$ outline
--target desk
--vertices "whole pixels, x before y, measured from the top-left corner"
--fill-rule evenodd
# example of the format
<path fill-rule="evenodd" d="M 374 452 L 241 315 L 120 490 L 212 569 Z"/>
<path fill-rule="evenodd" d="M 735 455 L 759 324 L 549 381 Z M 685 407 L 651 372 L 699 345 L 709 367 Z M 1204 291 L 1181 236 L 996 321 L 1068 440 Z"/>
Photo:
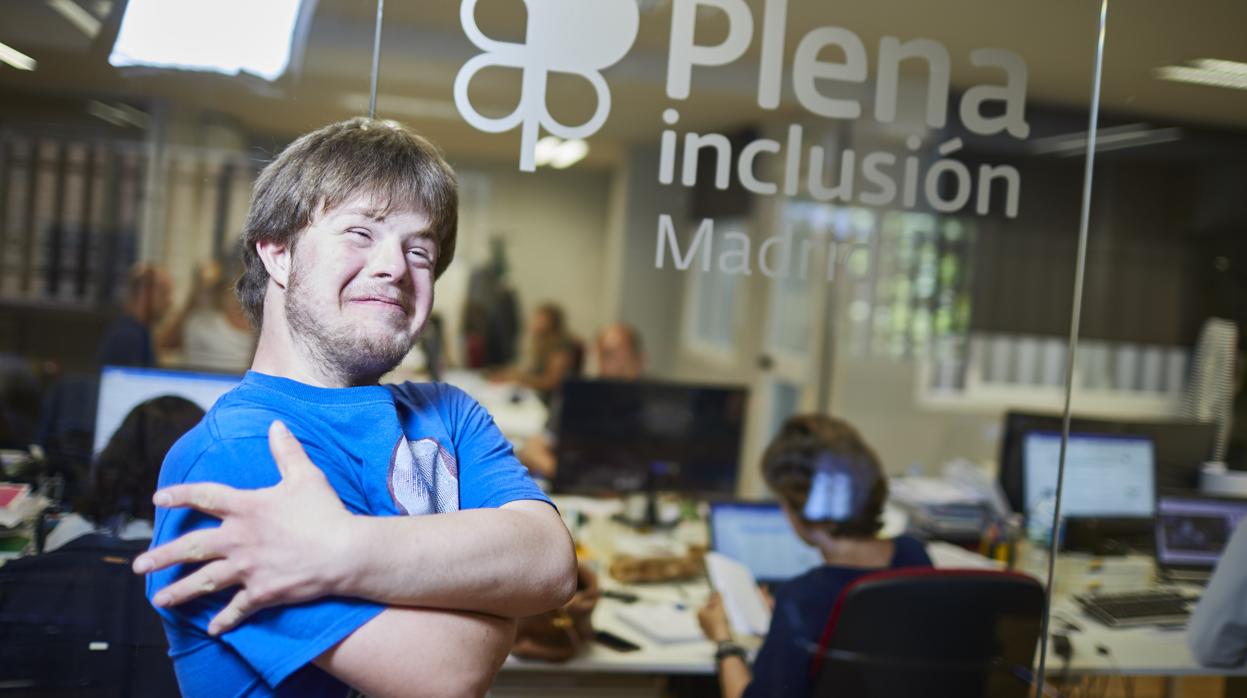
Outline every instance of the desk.
<path fill-rule="evenodd" d="M 620 652 L 593 642 L 575 659 L 562 664 L 508 657 L 492 693 L 502 696 L 662 695 L 662 676 L 683 675 L 713 676 L 715 644 L 703 639 L 687 642 L 659 643 L 619 618 L 616 613 L 630 604 L 603 596 L 595 608 L 592 619 L 595 630 L 605 630 L 640 646 L 635 652 Z M 603 590 L 627 591 L 639 597 L 638 603 L 669 603 L 672 613 L 685 614 L 695 621 L 697 610 L 707 599 L 711 589 L 704 577 L 673 583 L 625 585 L 611 578 L 605 569 L 618 547 L 705 545 L 709 539 L 705 524 L 698 522 L 685 522 L 673 530 L 649 535 L 641 535 L 610 518 L 609 513 L 622 509 L 622 503 L 587 501 L 577 497 L 554 497 L 564 515 L 573 510 L 593 513 L 575 535 L 585 553 L 583 561 L 595 569 Z M 760 646 L 760 639 L 753 639 L 749 645 Z"/>
<path fill-rule="evenodd" d="M 639 651 L 619 652 L 593 642 L 586 651 L 560 668 L 561 672 L 581 672 L 660 674 L 691 674 L 712 675 L 715 670 L 713 658 L 716 645 L 706 640 L 665 644 L 654 642 L 641 632 L 619 619 L 615 613 L 627 603 L 604 597 L 593 612 L 594 630 L 605 630 L 641 646 Z M 672 612 L 694 615 L 709 595 L 709 590 L 703 579 L 693 583 L 674 584 L 633 585 L 625 588 L 647 602 L 652 601 L 672 604 Z M 508 657 L 503 671 L 549 671 L 550 663 Z M 604 580 L 604 589 L 626 589 L 621 585 Z M 683 604 L 685 611 L 675 610 L 676 602 Z"/>
<path fill-rule="evenodd" d="M 713 644 L 705 640 L 659 645 L 615 616 L 624 603 L 604 597 L 593 613 L 594 628 L 608 631 L 642 646 L 638 651 L 622 653 L 594 643 L 580 656 L 562 665 L 508 658 L 500 676 L 498 695 L 661 695 L 661 683 L 655 675 L 714 675 Z M 1075 569 L 1091 560 L 1064 555 L 1058 565 L 1058 593 L 1053 605 L 1052 628 L 1061 628 L 1069 620 L 1080 629 L 1069 633 L 1073 654 L 1068 670 L 1070 676 L 1111 675 L 1168 677 L 1168 695 L 1174 695 L 1176 676 L 1247 676 L 1247 668 L 1232 670 L 1199 667 L 1186 646 L 1185 631 L 1151 628 L 1111 629 L 1086 615 L 1072 598 L 1093 575 L 1076 576 Z M 603 571 L 600 578 L 604 589 L 625 589 L 648 601 L 673 603 L 672 612 L 694 615 L 710 591 L 702 577 L 681 584 L 621 585 Z M 587 543 L 599 563 L 609 558 L 611 537 L 627 533 L 628 529 L 597 516 L 577 537 Z M 928 546 L 938 567 L 996 566 L 991 560 L 936 542 Z M 1111 562 L 1098 573 L 1113 577 L 1115 564 L 1138 573 L 1136 589 L 1152 578 L 1144 563 L 1148 557 Z M 1046 557 L 1022 554 L 1022 568 L 1041 580 L 1046 573 Z M 1063 661 L 1050 654 L 1045 671 L 1052 678 L 1067 670 Z M 671 536 L 695 543 L 697 524 L 686 524 Z M 746 641 L 754 651 L 761 644 L 761 637 Z M 684 605 L 684 611 L 674 609 L 676 601 Z M 1109 653 L 1101 654 L 1097 648 L 1105 647 Z"/>
<path fill-rule="evenodd" d="M 1062 621 L 1071 621 L 1081 629 L 1068 632 L 1073 652 L 1069 668 L 1071 674 L 1122 674 L 1140 676 L 1219 676 L 1231 674 L 1247 675 L 1247 669 L 1231 670 L 1202 667 L 1196 663 L 1187 647 L 1185 628 L 1164 629 L 1153 627 L 1114 629 L 1103 625 L 1084 613 L 1070 597 L 1055 599 L 1052 611 L 1053 629 L 1062 628 Z M 1061 659 L 1050 655 L 1046 669 L 1049 674 L 1059 673 L 1065 667 Z M 1102 646 L 1110 651 L 1107 656 L 1098 653 L 1097 648 Z"/>

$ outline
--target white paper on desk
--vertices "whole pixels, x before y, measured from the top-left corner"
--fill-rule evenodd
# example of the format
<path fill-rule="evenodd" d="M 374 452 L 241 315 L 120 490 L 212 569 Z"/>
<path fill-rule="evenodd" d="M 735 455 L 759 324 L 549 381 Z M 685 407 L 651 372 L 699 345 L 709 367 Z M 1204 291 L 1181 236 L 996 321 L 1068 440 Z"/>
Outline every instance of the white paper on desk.
<path fill-rule="evenodd" d="M 26 495 L 15 501 L 9 506 L 0 508 L 0 528 L 14 528 L 25 522 L 35 519 L 51 502 L 46 498 L 36 495 Z"/>
<path fill-rule="evenodd" d="M 673 604 L 635 603 L 616 609 L 616 616 L 633 628 L 659 643 L 670 643 L 691 642 L 703 640 L 704 636 L 697 621 L 689 610 L 677 607 Z"/>
<path fill-rule="evenodd" d="M 756 581 L 749 569 L 736 560 L 715 552 L 709 552 L 705 558 L 708 575 L 713 586 L 722 598 L 727 616 L 734 632 L 738 634 L 762 635 L 767 632 L 771 619 L 771 613 L 761 594 Z"/>
<path fill-rule="evenodd" d="M 934 566 L 938 568 L 983 569 L 1001 569 L 1003 564 L 967 549 L 942 541 L 931 541 L 925 546 Z"/>
<path fill-rule="evenodd" d="M 968 492 L 973 492 L 984 501 L 989 503 L 996 517 L 1001 520 L 1007 519 L 1012 512 L 1000 482 L 997 478 L 993 477 L 982 468 L 965 459 L 955 459 L 944 466 L 943 472 L 945 481 L 953 484 Z"/>
<path fill-rule="evenodd" d="M 686 555 L 688 551 L 687 545 L 666 535 L 652 534 L 625 533 L 615 536 L 612 542 L 615 555 L 625 555 L 633 557 L 680 557 Z"/>

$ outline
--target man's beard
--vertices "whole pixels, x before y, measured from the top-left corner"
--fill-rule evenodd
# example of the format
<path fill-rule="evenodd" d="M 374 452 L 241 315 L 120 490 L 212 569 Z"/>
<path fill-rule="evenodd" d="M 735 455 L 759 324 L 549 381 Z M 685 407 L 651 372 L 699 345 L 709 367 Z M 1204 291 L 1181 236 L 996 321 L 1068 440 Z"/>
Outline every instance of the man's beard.
<path fill-rule="evenodd" d="M 331 328 L 321 321 L 320 315 L 307 304 L 308 294 L 301 292 L 304 286 L 302 275 L 292 267 L 285 299 L 285 313 L 295 341 L 328 371 L 350 385 L 374 381 L 398 365 L 410 350 L 415 340 L 404 337 L 405 333 L 389 333 L 379 336 L 357 331 L 355 327 L 345 323 L 341 328 Z"/>

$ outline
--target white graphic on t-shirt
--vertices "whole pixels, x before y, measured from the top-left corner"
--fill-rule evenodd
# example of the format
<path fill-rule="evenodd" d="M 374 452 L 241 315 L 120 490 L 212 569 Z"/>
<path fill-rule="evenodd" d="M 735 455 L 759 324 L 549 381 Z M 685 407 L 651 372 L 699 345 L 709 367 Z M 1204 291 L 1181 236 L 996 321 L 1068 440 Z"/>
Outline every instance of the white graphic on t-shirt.
<path fill-rule="evenodd" d="M 426 437 L 410 443 L 404 436 L 400 436 L 391 457 L 388 478 L 388 488 L 395 504 L 401 514 L 412 515 L 453 512 L 459 510 L 459 493 L 457 475 L 457 462 L 454 456 L 433 439 Z"/>

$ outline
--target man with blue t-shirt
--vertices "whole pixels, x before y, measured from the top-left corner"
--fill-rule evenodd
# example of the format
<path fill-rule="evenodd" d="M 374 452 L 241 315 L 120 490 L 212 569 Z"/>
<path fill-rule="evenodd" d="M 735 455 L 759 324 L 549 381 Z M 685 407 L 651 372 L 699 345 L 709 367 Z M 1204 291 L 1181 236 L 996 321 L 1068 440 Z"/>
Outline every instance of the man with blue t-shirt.
<path fill-rule="evenodd" d="M 352 688 L 372 696 L 483 694 L 510 648 L 515 619 L 561 606 L 575 589 L 575 562 L 570 537 L 553 507 L 528 476 L 486 411 L 456 388 L 438 384 L 378 385 L 378 380 L 405 356 L 431 312 L 434 283 L 453 257 L 457 216 L 455 175 L 433 146 L 397 124 L 356 118 L 301 136 L 261 173 L 242 235 L 245 269 L 236 289 L 260 334 L 252 370 L 171 450 L 162 468 L 153 549 L 136 560 L 135 571 L 148 574 L 148 595 L 162 615 L 181 689 L 186 696 L 344 696 Z"/>

